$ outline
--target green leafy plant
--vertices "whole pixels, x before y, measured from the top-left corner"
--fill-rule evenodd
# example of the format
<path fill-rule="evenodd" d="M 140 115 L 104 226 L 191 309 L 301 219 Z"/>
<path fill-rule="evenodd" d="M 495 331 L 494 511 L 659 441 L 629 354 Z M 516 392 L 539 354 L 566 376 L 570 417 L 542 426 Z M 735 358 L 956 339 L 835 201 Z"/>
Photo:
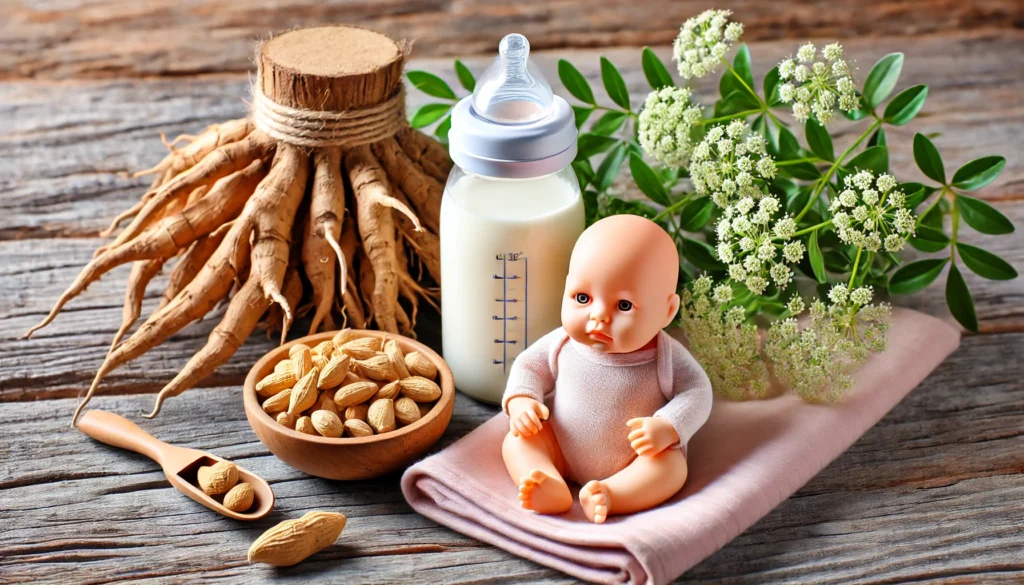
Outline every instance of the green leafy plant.
<path fill-rule="evenodd" d="M 933 283 L 947 267 L 946 298 L 952 315 L 969 331 L 979 329 L 973 301 L 961 266 L 986 279 L 1015 279 L 1018 271 L 993 253 L 960 241 L 962 225 L 993 235 L 1012 233 L 1014 225 L 989 203 L 969 195 L 993 182 L 1006 164 L 1002 156 L 988 156 L 965 163 L 949 178 L 941 155 L 926 134 L 916 133 L 912 148 L 918 168 L 932 183 L 897 180 L 890 172 L 886 128 L 911 124 L 927 103 L 928 85 L 915 85 L 894 94 L 904 63 L 904 54 L 894 53 L 881 58 L 858 85 L 836 43 L 819 49 L 809 42 L 765 74 L 758 92 L 748 46 L 739 43 L 743 28 L 724 10 L 708 10 L 686 21 L 672 48 L 680 77 L 695 80 L 721 70 L 716 101 L 708 107 L 695 102 L 688 88 L 677 86 L 663 61 L 647 46 L 641 52 L 642 71 L 652 91 L 641 105 L 633 103 L 618 68 L 603 56 L 600 61 L 601 82 L 610 103 L 599 100 L 586 77 L 570 61 L 558 60 L 558 78 L 577 103 L 572 106 L 580 133 L 576 160 L 572 163 L 586 201 L 588 222 L 623 212 L 649 217 L 673 235 L 680 252 L 684 302 L 679 321 L 694 342 L 694 350 L 720 392 L 734 398 L 764 396 L 769 368 L 807 400 L 835 401 L 852 382 L 843 373 L 885 346 L 889 306 L 872 302 L 876 289 L 899 295 L 916 293 Z M 417 128 L 443 118 L 457 98 L 443 81 L 425 72 L 409 72 L 410 82 L 446 102 L 423 106 L 412 117 Z M 836 112 L 861 127 L 850 145 L 838 150 L 829 129 Z M 644 198 L 627 198 L 617 181 L 624 166 Z M 905 242 L 932 256 L 907 263 L 902 257 Z M 472 75 L 456 60 L 456 71 L 463 86 L 472 91 Z M 750 328 L 756 324 L 769 329 L 763 344 Z M 443 137 L 449 120 L 446 116 L 435 133 Z"/>

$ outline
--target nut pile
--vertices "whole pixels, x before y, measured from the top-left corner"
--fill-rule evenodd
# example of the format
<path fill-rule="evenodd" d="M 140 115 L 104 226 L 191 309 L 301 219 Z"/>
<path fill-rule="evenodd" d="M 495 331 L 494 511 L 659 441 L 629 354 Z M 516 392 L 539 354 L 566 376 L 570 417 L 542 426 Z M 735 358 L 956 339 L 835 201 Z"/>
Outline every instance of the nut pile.
<path fill-rule="evenodd" d="M 239 482 L 239 473 L 236 465 L 227 461 L 220 461 L 211 466 L 202 466 L 198 469 L 197 476 L 198 485 L 206 494 L 214 497 L 223 495 L 222 503 L 228 509 L 237 512 L 245 512 L 250 509 L 254 501 L 255 493 L 251 485 L 244 482 Z"/>
<path fill-rule="evenodd" d="M 432 361 L 417 351 L 404 355 L 397 340 L 373 336 L 361 337 L 349 328 L 337 333 L 331 340 L 322 342 L 311 348 L 300 343 L 290 347 L 288 357 L 275 364 L 274 371 L 259 382 L 255 388 L 263 409 L 280 424 L 303 433 L 334 438 L 367 436 L 391 432 L 402 426 L 414 423 L 429 412 L 440 396 L 442 391 L 436 381 L 437 369 Z"/>

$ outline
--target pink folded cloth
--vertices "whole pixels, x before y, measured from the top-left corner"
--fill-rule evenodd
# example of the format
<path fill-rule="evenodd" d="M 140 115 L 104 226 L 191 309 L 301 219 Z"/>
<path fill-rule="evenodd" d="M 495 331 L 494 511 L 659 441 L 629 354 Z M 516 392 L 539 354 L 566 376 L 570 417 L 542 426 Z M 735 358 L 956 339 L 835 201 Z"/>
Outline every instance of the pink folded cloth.
<path fill-rule="evenodd" d="M 443 451 L 411 466 L 401 479 L 404 496 L 417 512 L 457 531 L 581 579 L 603 583 L 667 583 L 716 551 L 781 503 L 851 445 L 914 388 L 959 345 L 959 331 L 948 323 L 910 310 L 894 309 L 887 352 L 870 357 L 855 376 L 855 386 L 840 405 L 817 405 L 804 402 L 791 393 L 763 401 L 738 402 L 716 399 L 709 420 L 689 442 L 689 479 L 681 492 L 659 508 L 628 516 L 612 516 L 603 526 L 587 522 L 578 503 L 564 516 L 542 516 L 519 508 L 516 489 L 502 462 L 500 446 L 508 427 L 508 417 L 501 413 Z"/>

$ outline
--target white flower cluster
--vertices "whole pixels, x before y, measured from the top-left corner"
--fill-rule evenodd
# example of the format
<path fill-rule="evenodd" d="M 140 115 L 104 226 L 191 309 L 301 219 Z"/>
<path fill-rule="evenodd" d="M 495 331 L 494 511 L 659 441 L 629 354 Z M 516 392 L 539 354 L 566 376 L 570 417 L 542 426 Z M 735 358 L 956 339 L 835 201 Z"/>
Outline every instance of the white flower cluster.
<path fill-rule="evenodd" d="M 700 107 L 690 102 L 690 89 L 674 87 L 665 87 L 649 93 L 639 117 L 638 134 L 640 143 L 646 152 L 662 163 L 669 166 L 683 166 L 688 163 L 692 149 L 691 130 L 703 118 Z"/>
<path fill-rule="evenodd" d="M 732 289 L 726 284 L 713 285 L 711 278 L 705 275 L 697 279 L 689 289 L 683 289 L 681 296 L 681 325 L 690 343 L 691 351 L 707 373 L 716 392 L 732 399 L 764 398 L 770 390 L 767 369 L 760 352 L 760 341 L 757 326 L 746 321 L 746 314 L 742 307 L 729 307 L 732 297 Z"/>
<path fill-rule="evenodd" d="M 771 360 L 775 375 L 804 399 L 814 402 L 835 402 L 852 386 L 851 369 L 866 359 L 870 352 L 885 351 L 891 309 L 886 303 L 871 306 L 872 294 L 870 287 L 861 287 L 850 291 L 846 285 L 837 284 L 829 292 L 830 306 L 818 301 L 811 305 L 810 317 L 803 329 L 795 317 L 775 322 L 770 328 L 765 346 L 765 355 Z M 803 309 L 801 300 L 798 308 Z"/>
<path fill-rule="evenodd" d="M 700 78 L 714 71 L 722 61 L 729 49 L 742 36 L 743 24 L 736 22 L 728 22 L 732 11 L 708 9 L 697 16 L 687 20 L 682 27 L 673 45 L 674 60 L 677 61 L 679 74 L 685 79 Z"/>
<path fill-rule="evenodd" d="M 725 209 L 716 228 L 719 242 L 716 251 L 720 260 L 728 264 L 729 277 L 743 283 L 755 294 L 762 295 L 772 281 L 780 289 L 786 287 L 793 278 L 793 271 L 789 265 L 799 263 L 805 252 L 804 244 L 799 240 L 789 241 L 796 229 L 795 221 L 789 216 L 778 217 L 782 205 L 776 197 L 769 195 L 756 201 L 751 197 L 745 197 Z"/>
<path fill-rule="evenodd" d="M 807 43 L 799 48 L 796 59 L 787 58 L 780 63 L 778 67 L 780 78 L 787 82 L 779 87 L 779 97 L 785 103 L 793 103 L 793 115 L 802 124 L 812 115 L 823 125 L 831 121 L 836 105 L 844 111 L 854 111 L 857 107 L 857 98 L 854 85 L 847 62 L 842 58 L 843 52 L 841 45 L 834 43 L 826 46 L 821 52 L 823 60 L 816 60 L 817 50 L 813 44 Z"/>
<path fill-rule="evenodd" d="M 766 182 L 775 178 L 777 169 L 774 160 L 766 153 L 766 141 L 760 134 L 751 133 L 747 123 L 737 119 L 726 126 L 715 126 L 708 131 L 704 138 L 693 150 L 690 170 L 692 183 L 697 193 L 710 196 L 718 206 L 724 208 L 742 197 L 760 198 Z"/>
<path fill-rule="evenodd" d="M 831 201 L 830 211 L 833 215 L 833 224 L 839 237 L 843 242 L 874 252 L 882 248 L 889 252 L 896 252 L 903 248 L 905 240 L 913 235 L 916 227 L 916 217 L 906 206 L 906 195 L 897 188 L 897 183 L 893 175 L 883 174 L 876 179 L 871 171 L 863 170 L 845 178 L 845 189 Z"/>

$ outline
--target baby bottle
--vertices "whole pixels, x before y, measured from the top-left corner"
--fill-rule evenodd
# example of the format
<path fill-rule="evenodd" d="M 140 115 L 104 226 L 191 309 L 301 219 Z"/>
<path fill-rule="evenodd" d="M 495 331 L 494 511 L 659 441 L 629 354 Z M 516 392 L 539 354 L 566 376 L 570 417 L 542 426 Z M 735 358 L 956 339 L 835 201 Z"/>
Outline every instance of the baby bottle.
<path fill-rule="evenodd" d="M 451 157 L 455 164 L 447 182 L 441 208 L 442 346 L 459 390 L 482 401 L 500 402 L 513 359 L 535 340 L 560 326 L 561 299 L 574 243 L 585 227 L 585 213 L 579 186 L 570 165 L 576 154 L 576 131 L 572 110 L 564 99 L 553 95 L 550 85 L 528 60 L 529 44 L 524 36 L 512 33 L 501 40 L 498 57 L 479 79 L 472 94 L 455 105 L 449 137 Z"/>

